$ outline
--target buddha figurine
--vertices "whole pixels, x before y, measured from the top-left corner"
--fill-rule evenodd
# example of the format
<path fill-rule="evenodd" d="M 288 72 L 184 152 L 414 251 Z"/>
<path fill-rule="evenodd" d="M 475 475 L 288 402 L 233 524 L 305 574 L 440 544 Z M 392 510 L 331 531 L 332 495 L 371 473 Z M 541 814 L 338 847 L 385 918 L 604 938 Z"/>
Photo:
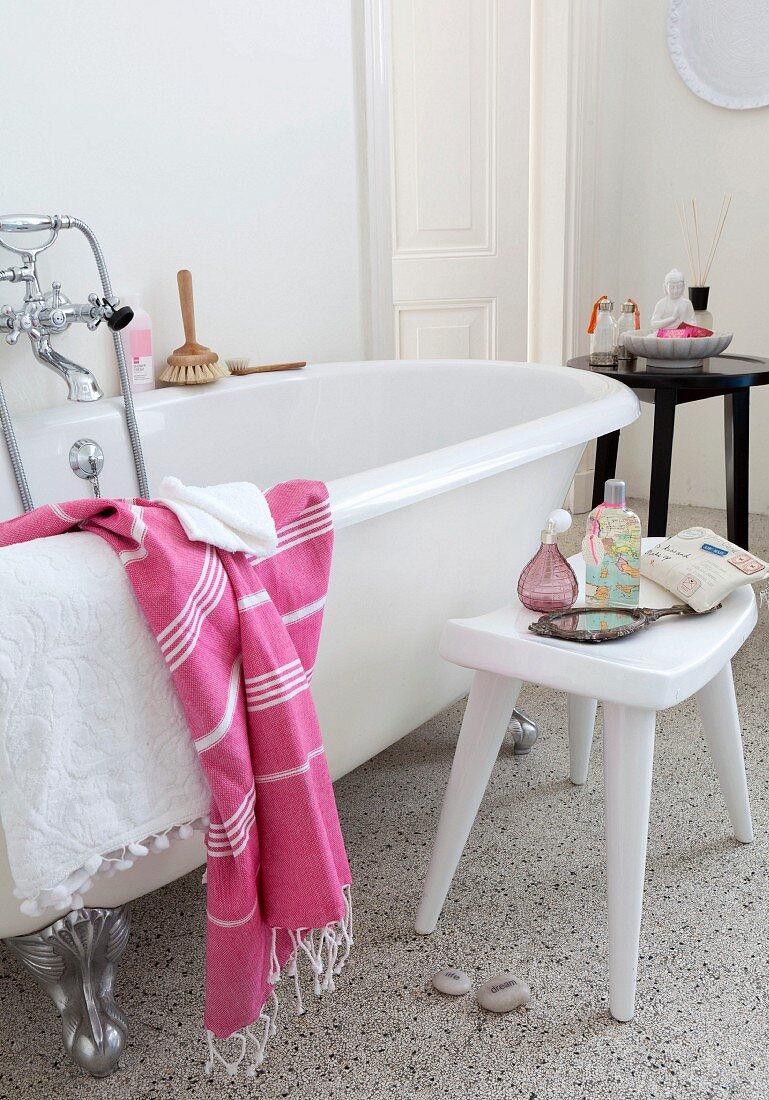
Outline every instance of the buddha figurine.
<path fill-rule="evenodd" d="M 666 296 L 656 303 L 650 322 L 652 330 L 667 330 L 674 329 L 683 324 L 695 326 L 696 322 L 694 310 L 689 298 L 684 296 L 685 279 L 683 273 L 679 270 L 674 268 L 666 275 L 664 284 Z"/>

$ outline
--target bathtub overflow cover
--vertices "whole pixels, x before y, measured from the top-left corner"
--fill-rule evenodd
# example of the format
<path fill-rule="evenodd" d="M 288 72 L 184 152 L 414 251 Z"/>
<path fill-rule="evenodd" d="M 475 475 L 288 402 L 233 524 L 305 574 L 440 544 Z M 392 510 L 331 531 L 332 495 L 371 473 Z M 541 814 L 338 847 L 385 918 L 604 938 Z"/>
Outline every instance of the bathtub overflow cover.
<path fill-rule="evenodd" d="M 69 453 L 69 460 L 71 468 L 76 475 L 83 479 L 92 479 L 100 473 L 104 465 L 104 452 L 98 443 L 91 439 L 84 438 L 75 442 L 72 446 Z"/>

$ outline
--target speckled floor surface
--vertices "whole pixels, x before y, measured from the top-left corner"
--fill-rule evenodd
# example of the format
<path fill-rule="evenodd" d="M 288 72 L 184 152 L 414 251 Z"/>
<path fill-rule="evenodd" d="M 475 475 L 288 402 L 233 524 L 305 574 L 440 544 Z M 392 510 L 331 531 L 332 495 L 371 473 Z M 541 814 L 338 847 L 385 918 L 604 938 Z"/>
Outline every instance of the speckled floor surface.
<path fill-rule="evenodd" d="M 571 1100 L 611 1098 L 769 1098 L 769 716 L 767 680 L 768 612 L 764 610 L 760 626 L 734 662 L 757 839 L 750 847 L 734 842 L 690 703 L 661 715 L 658 729 L 637 1015 L 629 1025 L 608 1017 L 600 735 L 596 738 L 588 783 L 583 789 L 568 784 L 565 699 L 539 688 L 528 688 L 520 702 L 541 721 L 541 740 L 529 758 L 514 759 L 511 745 L 503 749 L 437 931 L 432 937 L 418 938 L 411 927 L 463 708 L 453 707 L 336 785 L 355 880 L 356 950 L 336 992 L 298 1019 L 286 1013 L 264 1069 L 253 1082 L 202 1077 L 203 894 L 198 873 L 135 903 L 133 936 L 122 964 L 117 993 L 132 1025 L 130 1043 L 120 1068 L 108 1081 L 96 1082 L 76 1072 L 62 1055 L 53 1008 L 4 951 L 0 959 L 0 1099 L 207 1097 L 379 1098 Z M 467 968 L 476 983 L 509 966 L 527 979 L 533 994 L 530 1008 L 499 1018 L 480 1012 L 471 996 L 452 1001 L 428 990 L 429 975 L 449 963 Z M 674 507 L 671 529 L 701 522 L 724 530 L 723 513 Z M 769 518 L 753 517 L 752 549 L 769 553 Z M 580 536 L 573 530 L 564 542 L 572 553 Z"/>

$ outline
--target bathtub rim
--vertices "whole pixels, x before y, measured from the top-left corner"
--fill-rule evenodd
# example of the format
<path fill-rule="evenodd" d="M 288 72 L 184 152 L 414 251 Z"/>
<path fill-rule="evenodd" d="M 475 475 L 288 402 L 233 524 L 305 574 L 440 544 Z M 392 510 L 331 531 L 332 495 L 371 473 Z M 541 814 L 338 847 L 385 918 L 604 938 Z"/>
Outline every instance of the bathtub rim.
<path fill-rule="evenodd" d="M 328 483 L 334 526 L 338 529 L 362 522 L 560 451 L 582 444 L 632 423 L 640 414 L 640 404 L 635 393 L 617 379 L 584 371 L 576 380 L 570 367 L 502 360 L 416 360 L 416 365 L 439 368 L 467 363 L 469 367 L 519 368 L 560 376 L 567 370 L 572 380 L 579 382 L 587 400 L 517 425 L 333 480 Z M 373 360 L 366 363 L 379 366 L 408 365 L 408 360 Z M 322 364 L 328 368 L 345 364 Z"/>
<path fill-rule="evenodd" d="M 322 375 L 336 376 L 352 370 L 364 373 L 390 368 L 451 369 L 490 368 L 564 377 L 564 371 L 581 392 L 581 398 L 568 407 L 508 428 L 485 434 L 328 481 L 332 515 L 336 530 L 358 523 L 583 443 L 632 423 L 641 413 L 636 393 L 613 377 L 563 366 L 506 360 L 400 360 L 356 360 L 310 364 L 301 371 L 264 373 L 220 380 L 212 392 L 208 386 L 168 386 L 134 396 L 140 433 L 155 416 L 181 403 L 224 397 L 233 391 L 301 385 Z M 26 431 L 58 432 L 73 425 L 73 410 L 67 402 L 61 405 L 19 412 L 13 417 L 24 447 Z M 97 421 L 109 414 L 122 420 L 121 396 L 77 407 L 77 431 L 86 435 L 98 430 Z M 164 471 L 149 471 L 152 482 L 157 481 Z"/>

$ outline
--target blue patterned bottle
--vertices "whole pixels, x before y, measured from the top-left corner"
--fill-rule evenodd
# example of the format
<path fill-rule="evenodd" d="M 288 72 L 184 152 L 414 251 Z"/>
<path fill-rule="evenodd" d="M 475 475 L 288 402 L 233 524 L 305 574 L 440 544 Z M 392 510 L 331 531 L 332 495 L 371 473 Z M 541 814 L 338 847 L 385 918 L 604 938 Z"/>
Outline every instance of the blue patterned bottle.
<path fill-rule="evenodd" d="M 641 524 L 638 516 L 626 506 L 625 483 L 620 480 L 610 479 L 605 484 L 604 501 L 588 515 L 586 535 L 582 547 L 586 565 L 585 604 L 590 607 L 599 608 L 615 607 L 633 608 L 639 605 L 640 578 Z"/>

